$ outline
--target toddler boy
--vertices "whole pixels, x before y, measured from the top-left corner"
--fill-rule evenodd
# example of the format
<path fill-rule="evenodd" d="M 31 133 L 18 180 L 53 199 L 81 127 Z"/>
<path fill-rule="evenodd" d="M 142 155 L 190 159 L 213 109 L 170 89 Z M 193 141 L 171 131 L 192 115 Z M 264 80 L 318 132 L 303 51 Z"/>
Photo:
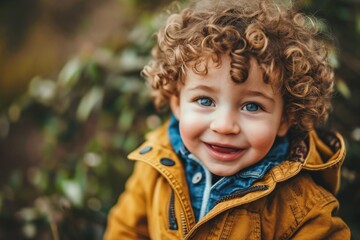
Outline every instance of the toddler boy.
<path fill-rule="evenodd" d="M 340 134 L 317 129 L 327 118 L 333 86 L 333 72 L 326 58 L 327 49 L 319 39 L 314 22 L 308 17 L 282 5 L 267 1 L 214 1 L 208 0 L 194 4 L 177 14 L 172 14 L 165 25 L 157 34 L 157 44 L 153 50 L 153 61 L 143 69 L 143 73 L 150 85 L 156 106 L 160 109 L 168 104 L 173 114 L 170 120 L 161 127 L 148 135 L 146 142 L 128 156 L 136 161 L 134 172 L 128 181 L 124 192 L 110 213 L 105 239 L 350 239 L 350 232 L 347 226 L 336 214 L 338 203 L 334 195 L 339 190 L 340 168 L 345 156 L 344 142 Z"/>

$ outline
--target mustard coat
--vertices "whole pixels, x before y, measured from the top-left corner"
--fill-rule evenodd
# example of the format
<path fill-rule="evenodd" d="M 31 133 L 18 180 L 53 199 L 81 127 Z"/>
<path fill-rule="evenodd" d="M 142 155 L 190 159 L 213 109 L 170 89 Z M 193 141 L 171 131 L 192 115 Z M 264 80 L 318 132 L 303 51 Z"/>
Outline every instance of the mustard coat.
<path fill-rule="evenodd" d="M 197 239 L 201 240 L 222 239 L 302 239 L 350 239 L 350 231 L 346 224 L 337 216 L 338 202 L 333 195 L 339 190 L 340 168 L 345 156 L 345 150 L 343 138 L 338 134 L 325 134 L 323 139 L 314 131 L 309 134 L 307 155 L 297 160 L 288 160 L 273 168 L 260 180 L 256 182 L 249 188 L 225 197 L 197 223 L 191 206 L 188 188 L 182 163 L 171 147 L 167 133 L 166 125 L 148 135 L 146 142 L 129 155 L 130 159 L 136 161 L 134 171 L 117 203 L 109 213 L 107 229 L 104 236 L 105 240 L 148 239 L 160 240 L 183 239 Z"/>

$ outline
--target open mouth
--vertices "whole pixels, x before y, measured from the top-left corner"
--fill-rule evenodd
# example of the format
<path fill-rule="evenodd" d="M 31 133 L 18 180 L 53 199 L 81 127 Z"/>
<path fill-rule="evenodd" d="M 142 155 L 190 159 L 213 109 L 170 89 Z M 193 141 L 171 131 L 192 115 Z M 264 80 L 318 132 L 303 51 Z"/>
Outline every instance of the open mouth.
<path fill-rule="evenodd" d="M 215 151 L 222 153 L 230 153 L 228 154 L 240 151 L 242 149 L 232 147 L 220 146 L 219 145 L 207 144 L 209 148 L 213 149 Z"/>
<path fill-rule="evenodd" d="M 206 148 L 207 148 L 210 155 L 219 160 L 223 160 L 228 161 L 234 160 L 238 158 L 244 153 L 244 149 L 231 146 L 220 145 L 216 144 L 205 143 Z"/>

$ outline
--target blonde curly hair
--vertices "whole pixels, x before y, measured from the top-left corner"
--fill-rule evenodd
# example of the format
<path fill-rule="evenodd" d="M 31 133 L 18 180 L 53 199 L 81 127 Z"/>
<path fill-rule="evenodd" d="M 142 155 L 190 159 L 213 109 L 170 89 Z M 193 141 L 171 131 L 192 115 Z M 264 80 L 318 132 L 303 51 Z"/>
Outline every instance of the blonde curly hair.
<path fill-rule="evenodd" d="M 234 1 L 228 0 L 222 1 L 208 0 L 193 4 L 178 13 L 171 14 L 166 23 L 157 34 L 157 43 L 152 52 L 153 59 L 142 71 L 143 76 L 147 79 L 152 91 L 155 106 L 160 109 L 168 105 L 169 97 L 174 94 L 178 95 L 184 80 L 186 68 L 191 67 L 195 72 L 206 74 L 207 68 L 198 69 L 205 57 L 211 57 L 213 61 L 221 64 L 221 55 L 228 55 L 231 60 L 231 77 L 233 81 L 239 84 L 247 80 L 250 57 L 254 57 L 263 70 L 264 81 L 271 84 L 280 92 L 284 100 L 284 117 L 294 122 L 292 129 L 301 132 L 306 132 L 325 122 L 328 116 L 328 111 L 331 107 L 330 99 L 333 89 L 333 71 L 328 62 L 328 50 L 321 38 L 314 18 L 305 15 L 294 10 L 294 8 L 268 1 Z"/>

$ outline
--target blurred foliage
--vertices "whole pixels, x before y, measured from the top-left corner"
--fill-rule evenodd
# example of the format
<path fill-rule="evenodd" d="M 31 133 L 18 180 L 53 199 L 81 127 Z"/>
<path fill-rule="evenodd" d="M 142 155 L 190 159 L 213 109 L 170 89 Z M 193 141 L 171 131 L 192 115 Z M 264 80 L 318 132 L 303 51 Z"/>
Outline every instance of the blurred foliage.
<path fill-rule="evenodd" d="M 148 61 L 153 40 L 152 34 L 163 20 L 162 16 L 157 15 L 156 7 L 148 7 L 164 4 L 161 0 L 145 6 L 139 1 L 128 1 L 133 8 L 141 6 L 151 10 L 142 12 L 131 32 L 122 41 L 121 47 L 102 47 L 92 48 L 69 59 L 60 72 L 52 77 L 34 76 L 27 86 L 27 91 L 0 111 L 0 239 L 101 239 L 106 223 L 106 215 L 123 189 L 125 181 L 132 169 L 132 163 L 126 159 L 127 154 L 143 141 L 145 133 L 159 125 L 166 116 L 156 115 L 144 82 L 139 73 L 144 64 Z M 296 2 L 302 10 L 321 18 L 320 27 L 322 33 L 334 35 L 337 42 L 329 56 L 336 71 L 337 82 L 334 109 L 329 122 L 329 127 L 337 129 L 346 136 L 348 153 L 342 174 L 343 182 L 339 198 L 341 206 L 340 214 L 351 227 L 354 239 L 360 239 L 360 195 L 359 182 L 360 164 L 358 160 L 360 156 L 359 95 L 360 65 L 359 61 L 360 19 L 359 3 L 355 1 L 339 1 L 335 3 L 328 1 L 303 0 Z"/>
<path fill-rule="evenodd" d="M 143 79 L 139 75 L 140 70 L 149 59 L 149 54 L 156 25 L 155 19 L 144 15 L 143 18 L 127 37 L 129 44 L 124 48 L 117 51 L 103 48 L 97 48 L 71 58 L 55 78 L 34 77 L 29 83 L 27 92 L 14 101 L 0 114 L 0 153 L 4 154 L 0 160 L 10 162 L 14 159 L 7 159 L 6 151 L 7 147 L 23 151 L 15 146 L 7 146 L 7 141 L 15 135 L 20 136 L 20 140 L 30 139 L 30 147 L 41 145 L 39 159 L 10 168 L 8 172 L 2 171 L 0 190 L 0 239 L 101 239 L 106 221 L 106 214 L 124 187 L 124 183 L 132 168 L 132 163 L 127 160 L 126 155 L 143 141 L 145 132 L 158 126 L 162 120 L 156 115 Z M 37 137 L 32 137 L 28 130 L 16 133 L 18 128 L 35 130 Z M 2 168 L 7 165 L 2 163 Z"/>

